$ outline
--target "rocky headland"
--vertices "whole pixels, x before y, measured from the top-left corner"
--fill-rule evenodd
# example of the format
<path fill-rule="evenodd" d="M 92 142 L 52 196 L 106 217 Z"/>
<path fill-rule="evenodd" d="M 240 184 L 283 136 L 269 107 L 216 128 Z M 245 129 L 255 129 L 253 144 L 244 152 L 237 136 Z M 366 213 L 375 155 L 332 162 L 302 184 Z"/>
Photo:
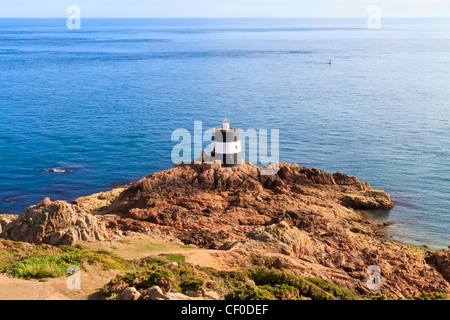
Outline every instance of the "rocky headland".
<path fill-rule="evenodd" d="M 434 252 L 404 245 L 391 239 L 389 233 L 389 223 L 382 224 L 371 218 L 364 210 L 390 210 L 396 205 L 386 192 L 374 189 L 367 183 L 339 172 L 334 174 L 289 163 L 280 163 L 277 174 L 262 176 L 260 167 L 247 163 L 235 168 L 223 168 L 214 164 L 186 164 L 182 163 L 168 170 L 152 174 L 128 186 L 80 198 L 71 203 L 47 199 L 29 208 L 20 216 L 0 215 L 0 234 L 3 239 L 30 243 L 36 245 L 47 244 L 55 246 L 97 241 L 117 241 L 131 234 L 150 234 L 166 240 L 192 247 L 207 249 L 211 256 L 222 261 L 228 270 L 240 270 L 258 265 L 288 271 L 301 276 L 326 280 L 360 295 L 368 294 L 375 289 L 367 286 L 368 267 L 377 266 L 381 273 L 381 288 L 377 290 L 393 297 L 410 299 L 425 293 L 450 293 L 450 254 L 448 250 Z M 126 294 L 135 294 L 134 288 L 127 288 Z"/>

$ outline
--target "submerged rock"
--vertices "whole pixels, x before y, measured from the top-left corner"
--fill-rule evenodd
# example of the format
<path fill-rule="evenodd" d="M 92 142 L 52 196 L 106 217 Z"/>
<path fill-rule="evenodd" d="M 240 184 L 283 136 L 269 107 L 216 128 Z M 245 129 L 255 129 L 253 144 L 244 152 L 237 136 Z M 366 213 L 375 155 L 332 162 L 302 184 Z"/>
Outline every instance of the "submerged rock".
<path fill-rule="evenodd" d="M 45 169 L 44 172 L 62 173 L 70 172 L 74 172 L 73 171 L 72 169 L 56 168 L 51 168 L 49 169 Z"/>

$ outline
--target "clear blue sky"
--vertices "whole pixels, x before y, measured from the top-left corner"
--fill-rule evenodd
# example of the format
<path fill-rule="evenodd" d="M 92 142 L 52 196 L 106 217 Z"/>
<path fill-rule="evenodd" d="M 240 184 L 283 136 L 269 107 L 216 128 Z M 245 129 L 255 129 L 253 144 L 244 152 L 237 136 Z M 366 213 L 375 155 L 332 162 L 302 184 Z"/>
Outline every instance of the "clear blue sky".
<path fill-rule="evenodd" d="M 450 17 L 450 0 L 381 0 L 377 1 L 371 0 L 0 0 L 0 17 L 67 17 L 66 8 L 70 5 L 78 5 L 81 9 L 82 17 L 367 17 L 366 9 L 371 5 L 378 5 L 381 9 L 382 17 Z"/>

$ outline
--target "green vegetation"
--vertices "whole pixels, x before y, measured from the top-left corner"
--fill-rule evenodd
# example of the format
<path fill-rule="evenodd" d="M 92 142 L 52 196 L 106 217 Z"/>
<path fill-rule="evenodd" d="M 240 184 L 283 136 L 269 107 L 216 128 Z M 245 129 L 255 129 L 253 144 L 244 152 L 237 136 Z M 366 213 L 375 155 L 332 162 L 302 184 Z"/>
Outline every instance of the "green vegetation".
<path fill-rule="evenodd" d="M 172 272 L 172 271 L 165 269 L 158 269 L 160 270 L 153 271 L 149 276 L 147 280 L 144 284 L 145 287 L 150 287 L 156 285 L 160 287 L 163 291 L 168 292 L 171 288 L 173 284 L 173 280 L 174 276 Z"/>
<path fill-rule="evenodd" d="M 60 277 L 65 275 L 68 267 L 74 265 L 84 268 L 88 265 L 98 265 L 107 270 L 123 270 L 128 272 L 119 274 L 103 286 L 102 293 L 107 297 L 112 299 L 125 288 L 132 286 L 139 290 L 145 290 L 152 286 L 157 285 L 165 292 L 173 290 L 178 291 L 198 291 L 202 289 L 214 290 L 227 299 L 240 300 L 253 300 L 319 299 L 335 300 L 340 299 L 358 299 L 358 295 L 349 290 L 325 280 L 298 275 L 278 269 L 280 265 L 279 260 L 268 257 L 262 260 L 262 266 L 255 267 L 240 271 L 225 271 L 207 267 L 196 267 L 186 263 L 184 255 L 176 254 L 164 254 L 136 261 L 126 260 L 109 251 L 87 249 L 80 246 L 59 246 L 41 245 L 37 246 L 19 242 L 5 241 L 0 242 L 0 272 L 21 278 L 35 278 Z"/>
<path fill-rule="evenodd" d="M 402 300 L 398 298 L 397 298 L 390 293 L 386 292 L 374 291 L 372 291 L 367 294 L 366 294 L 361 297 L 365 300 Z"/>
<path fill-rule="evenodd" d="M 91 264 L 107 270 L 121 270 L 125 272 L 117 275 L 102 287 L 101 293 L 109 300 L 115 300 L 118 294 L 127 287 L 134 287 L 145 295 L 147 289 L 155 285 L 159 286 L 164 292 L 174 291 L 185 292 L 189 291 L 212 290 L 228 300 L 302 300 L 306 299 L 317 300 L 392 300 L 398 298 L 387 292 L 372 292 L 361 296 L 352 291 L 324 279 L 303 276 L 281 269 L 281 263 L 278 259 L 269 257 L 261 257 L 254 261 L 256 266 L 240 271 L 225 271 L 207 267 L 194 266 L 185 262 L 185 257 L 180 254 L 164 254 L 139 260 L 126 260 L 109 251 L 88 249 L 82 245 L 68 246 L 33 245 L 26 243 L 0 240 L 0 272 L 14 277 L 27 279 L 32 278 L 38 279 L 65 276 L 68 267 L 74 265 L 84 269 Z M 423 293 L 419 296 L 413 298 L 416 300 L 449 300 L 448 294 L 443 293 Z M 421 248 L 409 247 L 412 252 L 423 252 Z"/>
<path fill-rule="evenodd" d="M 104 270 L 125 270 L 131 266 L 130 262 L 115 255 L 107 251 L 99 251 L 85 250 L 75 247 L 65 246 L 55 247 L 47 245 L 33 246 L 23 244 L 19 242 L 2 242 L 3 246 L 0 250 L 0 273 L 4 273 L 14 277 L 27 279 L 32 278 L 53 278 L 65 275 L 67 268 L 73 264 L 81 268 L 87 265 L 101 265 Z"/>
<path fill-rule="evenodd" d="M 127 287 L 133 286 L 137 289 L 142 288 L 144 283 L 146 282 L 150 274 L 149 272 L 129 272 L 123 275 L 117 275 L 106 284 L 102 287 L 102 293 L 108 298 L 115 296 Z"/>
<path fill-rule="evenodd" d="M 157 257 L 147 258 L 142 259 L 141 261 L 141 265 L 145 267 L 155 266 L 159 266 L 167 264 L 170 262 L 175 262 L 178 264 L 185 264 L 185 258 L 183 255 L 179 254 L 161 254 Z"/>
<path fill-rule="evenodd" d="M 352 291 L 330 282 L 322 279 L 306 277 L 293 274 L 289 272 L 276 269 L 268 269 L 264 267 L 257 267 L 252 269 L 247 270 L 250 278 L 254 281 L 256 285 L 265 286 L 267 285 L 272 286 L 278 286 L 286 285 L 298 289 L 298 296 L 295 298 L 306 297 L 315 300 L 354 300 L 360 297 Z"/>
<path fill-rule="evenodd" d="M 251 284 L 247 283 L 237 288 L 225 295 L 225 300 L 276 300 L 275 296 L 269 291 L 265 288 L 261 288 Z"/>
<path fill-rule="evenodd" d="M 413 253 L 418 253 L 425 257 L 429 254 L 429 251 L 424 247 L 420 247 L 409 245 L 403 245 L 402 248 Z"/>
<path fill-rule="evenodd" d="M 203 285 L 205 281 L 206 280 L 200 277 L 189 277 L 180 283 L 179 287 L 181 288 L 182 292 L 191 291 L 198 291 Z"/>
<path fill-rule="evenodd" d="M 162 263 L 161 257 L 141 260 L 141 270 L 117 276 L 103 287 L 102 292 L 106 297 L 114 296 L 127 287 L 132 286 L 139 290 L 145 295 L 145 290 L 154 285 L 160 286 L 164 292 L 173 291 L 198 291 L 203 288 L 216 291 L 219 295 L 231 300 L 291 300 L 306 299 L 319 300 L 360 299 L 358 295 L 349 290 L 325 280 L 298 275 L 278 269 L 269 269 L 265 267 L 255 267 L 242 271 L 223 271 L 208 267 L 198 267 L 183 263 L 176 266 L 167 259 L 166 264 Z"/>
<path fill-rule="evenodd" d="M 118 294 L 113 294 L 109 297 L 106 297 L 105 300 L 117 300 Z"/>
<path fill-rule="evenodd" d="M 433 292 L 435 293 L 422 293 L 420 296 L 414 297 L 414 300 L 449 300 L 449 298 L 448 294 L 444 293 L 437 293 Z"/>
<path fill-rule="evenodd" d="M 323 279 L 317 278 L 306 277 L 305 279 L 318 286 L 325 291 L 331 294 L 340 300 L 355 300 L 359 299 L 359 296 L 352 291 L 341 286 L 335 284 L 329 281 Z"/>
<path fill-rule="evenodd" d="M 179 254 L 160 254 L 160 256 L 166 257 L 169 261 L 174 262 L 180 263 L 183 264 L 185 263 L 185 257 L 183 255 Z"/>
<path fill-rule="evenodd" d="M 266 290 L 272 294 L 277 300 L 293 300 L 301 298 L 300 293 L 298 289 L 292 286 L 285 284 L 280 285 L 278 284 L 273 286 L 267 285 L 260 287 L 261 288 Z"/>
<path fill-rule="evenodd" d="M 102 294 L 109 297 L 120 292 L 127 287 L 133 286 L 138 290 L 145 290 L 155 285 L 159 286 L 164 292 L 168 292 L 172 290 L 179 291 L 195 291 L 199 290 L 206 285 L 207 274 L 191 266 L 185 265 L 179 267 L 174 265 L 166 257 L 160 257 L 156 258 L 142 260 L 138 271 L 129 272 L 123 275 L 118 275 L 102 287 Z M 161 259 L 167 259 L 165 264 L 161 264 Z"/>
<path fill-rule="evenodd" d="M 397 298 L 390 293 L 386 292 L 382 292 L 376 291 L 378 292 L 371 292 L 367 294 L 362 296 L 363 299 L 372 300 L 404 300 L 401 298 Z M 433 292 L 429 293 L 424 292 L 419 295 L 420 296 L 416 296 L 412 299 L 415 300 L 449 300 L 449 298 L 448 294 L 444 293 Z"/>
<path fill-rule="evenodd" d="M 146 258 L 142 259 L 140 265 L 143 267 L 162 266 L 168 263 L 168 259 L 164 257 L 157 257 L 153 258 Z"/>

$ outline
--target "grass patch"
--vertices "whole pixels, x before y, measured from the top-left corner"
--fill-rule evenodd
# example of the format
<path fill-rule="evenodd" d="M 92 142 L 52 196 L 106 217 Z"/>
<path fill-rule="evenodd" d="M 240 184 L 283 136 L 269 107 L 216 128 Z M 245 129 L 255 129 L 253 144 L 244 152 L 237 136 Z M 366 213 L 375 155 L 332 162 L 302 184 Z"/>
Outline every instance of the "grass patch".
<path fill-rule="evenodd" d="M 86 265 L 101 265 L 104 270 L 123 270 L 130 267 L 132 263 L 110 252 L 101 250 L 97 251 L 68 246 L 55 247 L 47 245 L 40 245 L 36 246 L 30 245 L 23 245 L 19 243 L 15 243 L 0 249 L 0 273 L 4 273 L 14 277 L 27 279 L 32 278 L 40 279 L 43 278 L 53 278 L 60 277 L 66 274 L 67 268 L 72 265 L 82 268 Z"/>
<path fill-rule="evenodd" d="M 183 264 L 185 264 L 185 257 L 183 255 L 179 254 L 161 254 L 159 255 L 165 257 L 171 262 L 175 262 Z"/>
<path fill-rule="evenodd" d="M 156 257 L 154 258 L 146 258 L 142 259 L 140 263 L 141 267 L 148 268 L 152 267 L 153 266 L 160 266 L 164 265 L 168 263 L 168 259 L 165 257 Z"/>

